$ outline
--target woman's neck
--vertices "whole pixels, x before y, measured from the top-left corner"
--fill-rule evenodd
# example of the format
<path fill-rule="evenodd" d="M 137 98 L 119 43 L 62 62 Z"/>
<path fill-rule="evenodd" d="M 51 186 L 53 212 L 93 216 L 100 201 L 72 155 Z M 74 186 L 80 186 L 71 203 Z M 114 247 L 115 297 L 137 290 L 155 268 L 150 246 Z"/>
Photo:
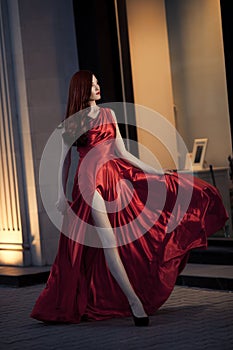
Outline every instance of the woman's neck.
<path fill-rule="evenodd" d="M 99 112 L 99 108 L 96 104 L 96 103 L 92 105 L 90 103 L 90 110 L 88 114 L 88 116 L 92 118 L 93 119 L 95 119 L 95 116 L 96 118 Z"/>
<path fill-rule="evenodd" d="M 92 107 L 96 106 L 96 102 L 94 100 L 90 100 L 92 101 L 89 101 L 89 106 Z"/>

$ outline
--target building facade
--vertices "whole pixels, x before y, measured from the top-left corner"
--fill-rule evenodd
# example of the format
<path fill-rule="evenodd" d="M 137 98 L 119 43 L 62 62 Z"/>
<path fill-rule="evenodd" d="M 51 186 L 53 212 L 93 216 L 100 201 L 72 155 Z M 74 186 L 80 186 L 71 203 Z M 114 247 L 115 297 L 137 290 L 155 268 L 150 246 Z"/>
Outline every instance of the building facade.
<path fill-rule="evenodd" d="M 90 69 L 97 75 L 103 87 L 103 102 L 126 102 L 138 104 L 159 112 L 178 130 L 191 152 L 194 138 L 207 137 L 209 141 L 206 156 L 207 163 L 219 167 L 228 167 L 227 157 L 232 153 L 230 116 L 228 102 L 222 31 L 220 0 L 102 0 L 98 1 L 56 0 L 0 0 L 0 80 L 1 87 L 0 106 L 0 265 L 33 266 L 51 265 L 56 253 L 59 237 L 59 230 L 51 221 L 42 202 L 40 190 L 40 164 L 47 141 L 64 117 L 69 81 L 74 72 L 80 69 Z M 123 135 L 127 135 L 138 142 L 138 149 L 133 150 L 145 161 L 153 163 L 149 155 L 144 151 L 146 147 L 159 158 L 163 167 L 170 168 L 174 165 L 166 149 L 142 128 L 138 129 L 121 125 Z M 52 206 L 56 199 L 49 191 L 57 187 L 56 178 L 43 184 Z M 137 114 L 133 122 L 140 123 Z"/>

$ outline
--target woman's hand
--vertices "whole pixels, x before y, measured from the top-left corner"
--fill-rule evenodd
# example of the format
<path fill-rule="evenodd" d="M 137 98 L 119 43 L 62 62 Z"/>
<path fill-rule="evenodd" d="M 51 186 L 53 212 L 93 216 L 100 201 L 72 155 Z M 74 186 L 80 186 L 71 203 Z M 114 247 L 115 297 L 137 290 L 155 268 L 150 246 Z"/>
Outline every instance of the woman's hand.
<path fill-rule="evenodd" d="M 165 169 L 164 172 L 165 175 L 174 175 L 174 171 L 173 170 Z"/>
<path fill-rule="evenodd" d="M 149 167 L 148 168 L 146 172 L 153 175 L 173 175 L 174 172 L 172 170 L 166 169 L 162 170 L 164 169 L 156 169 L 152 167 L 147 166 Z"/>
<path fill-rule="evenodd" d="M 63 195 L 59 196 L 57 201 L 55 205 L 56 205 L 56 207 L 60 213 L 61 212 L 64 216 L 64 214 L 66 211 L 68 207 L 68 203 L 66 197 L 64 195 L 62 196 Z"/>

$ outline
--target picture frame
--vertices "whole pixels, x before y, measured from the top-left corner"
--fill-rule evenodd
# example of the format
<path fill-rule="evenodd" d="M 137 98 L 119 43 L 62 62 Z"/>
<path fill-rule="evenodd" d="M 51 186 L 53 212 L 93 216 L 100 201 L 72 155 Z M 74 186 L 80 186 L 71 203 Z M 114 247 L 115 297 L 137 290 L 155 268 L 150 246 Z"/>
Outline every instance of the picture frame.
<path fill-rule="evenodd" d="M 192 159 L 191 157 L 192 162 L 192 166 L 193 170 L 199 170 L 203 169 L 203 165 L 204 163 L 207 146 L 208 140 L 207 138 L 203 138 L 199 139 L 194 139 L 194 141 L 192 153 Z"/>

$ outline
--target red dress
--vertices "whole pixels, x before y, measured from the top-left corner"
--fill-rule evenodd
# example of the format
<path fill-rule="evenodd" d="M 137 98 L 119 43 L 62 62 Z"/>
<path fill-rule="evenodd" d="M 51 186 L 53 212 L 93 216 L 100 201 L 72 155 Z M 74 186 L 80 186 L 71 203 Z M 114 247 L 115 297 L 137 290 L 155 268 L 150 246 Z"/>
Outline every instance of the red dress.
<path fill-rule="evenodd" d="M 45 322 L 57 322 L 78 323 L 84 319 L 99 320 L 132 315 L 127 299 L 111 274 L 106 264 L 103 250 L 95 239 L 92 228 L 92 223 L 90 203 L 95 189 L 99 191 L 106 202 L 111 204 L 107 208 L 109 219 L 116 235 L 118 250 L 132 286 L 142 302 L 148 315 L 152 315 L 167 300 L 173 289 L 178 275 L 184 267 L 189 255 L 189 251 L 194 248 L 207 246 L 207 237 L 223 227 L 228 217 L 217 189 L 198 178 L 175 173 L 171 175 L 149 175 L 126 161 L 114 155 L 115 122 L 109 109 L 101 108 L 98 116 L 90 122 L 91 129 L 88 134 L 87 146 L 78 148 L 80 158 L 74 182 L 73 193 L 73 200 L 68 211 L 76 216 L 64 215 L 64 226 L 66 233 L 60 233 L 59 248 L 47 282 L 36 302 L 30 316 Z"/>

